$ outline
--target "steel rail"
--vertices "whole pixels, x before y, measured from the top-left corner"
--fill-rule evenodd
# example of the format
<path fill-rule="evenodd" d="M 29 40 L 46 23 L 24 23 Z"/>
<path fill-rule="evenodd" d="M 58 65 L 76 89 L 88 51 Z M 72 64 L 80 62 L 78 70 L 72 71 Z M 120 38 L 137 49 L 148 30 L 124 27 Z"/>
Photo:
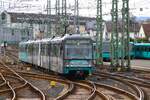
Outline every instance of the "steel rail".
<path fill-rule="evenodd" d="M 94 75 L 101 76 L 108 77 L 117 81 L 122 82 L 122 83 L 127 85 L 131 87 L 136 93 L 140 100 L 144 100 L 144 94 L 142 90 L 140 88 L 135 85 L 131 84 L 131 82 L 127 81 L 124 80 L 126 79 L 120 79 L 113 76 L 114 74 L 113 75 L 101 73 L 100 74 L 98 73 L 96 74 L 95 72 Z"/>
<path fill-rule="evenodd" d="M 93 100 L 96 95 L 98 95 L 104 100 L 110 100 L 110 98 L 109 98 L 104 94 L 97 90 L 97 88 L 94 82 L 86 80 L 87 81 L 80 81 L 78 82 L 82 84 L 86 84 L 91 88 L 92 92 L 91 90 L 91 95 L 86 99 L 88 100 Z M 77 84 L 78 84 L 78 83 L 77 82 Z"/>
<path fill-rule="evenodd" d="M 62 94 L 55 99 L 56 100 L 61 100 L 70 94 L 71 94 L 71 93 L 74 89 L 75 86 L 74 85 L 71 81 L 67 80 L 58 79 L 60 78 L 60 77 L 52 75 L 47 75 L 34 73 L 28 72 L 17 71 L 17 73 L 18 73 L 23 76 L 26 77 L 30 77 L 40 79 L 51 80 L 64 83 L 67 84 L 69 84 L 69 89 L 68 89 Z"/>
<path fill-rule="evenodd" d="M 118 74 L 114 74 L 101 72 L 97 72 L 103 74 L 107 75 L 106 74 L 110 76 L 114 76 L 123 78 L 124 79 L 125 79 L 131 83 L 133 83 L 140 86 L 150 88 L 150 82 L 147 82 L 143 80 L 135 78 L 131 78 L 131 76 L 129 77 L 130 76 L 126 76 Z M 136 81 L 136 82 L 135 83 L 135 81 Z M 139 82 L 140 82 L 140 83 L 139 84 Z"/>
<path fill-rule="evenodd" d="M 7 83 L 8 85 L 11 90 L 12 90 L 13 94 L 12 100 L 15 100 L 16 98 L 16 93 L 14 89 L 12 87 L 8 81 Z"/>
<path fill-rule="evenodd" d="M 8 69 L 12 72 L 14 73 L 14 75 L 18 76 L 20 78 L 28 84 L 34 89 L 41 95 L 42 100 L 45 100 L 46 98 L 43 92 L 36 87 L 31 84 L 31 83 L 26 80 L 13 70 L 6 65 L 6 64 L 1 61 L 0 62 L 4 67 Z"/>
<path fill-rule="evenodd" d="M 0 75 L 2 78 L 5 84 L 7 84 L 8 88 L 9 87 L 13 94 L 13 96 L 11 100 L 15 100 L 16 99 L 16 95 L 15 91 L 10 84 L 9 81 L 6 80 L 4 76 L 0 73 Z"/>
<path fill-rule="evenodd" d="M 134 100 L 138 100 L 140 99 L 136 96 L 122 89 L 108 85 L 104 84 L 98 83 L 95 82 L 96 85 L 100 87 L 103 87 L 109 90 L 122 94 L 126 95 Z"/>
<path fill-rule="evenodd" d="M 90 86 L 85 85 L 75 82 L 73 82 L 66 80 L 57 79 L 61 77 L 60 76 L 48 75 L 39 74 L 35 73 L 26 72 L 18 71 L 18 73 L 22 75 L 22 76 L 35 78 L 40 79 L 45 79 L 57 81 L 61 82 L 65 82 L 66 83 L 67 81 L 67 85 L 69 83 L 71 82 L 71 84 L 70 84 L 69 88 L 70 87 L 65 93 L 62 93 L 64 94 L 60 96 L 55 99 L 56 100 L 62 100 L 63 99 L 70 94 L 71 94 L 71 91 L 72 93 L 74 89 L 72 88 L 75 88 L 75 85 L 84 87 L 85 88 L 90 89 L 94 95 L 95 93 L 94 92 L 98 93 L 98 95 L 102 97 L 104 100 L 108 100 L 108 97 L 107 97 L 103 94 L 96 90 L 96 88 L 93 84 L 92 82 L 92 87 Z M 89 99 L 92 98 L 92 93 L 90 98 L 89 96 Z"/>
<path fill-rule="evenodd" d="M 69 86 L 69 90 L 68 88 L 62 95 L 58 96 L 55 100 L 62 100 L 63 99 L 72 93 L 75 88 L 74 84 L 72 82 Z"/>

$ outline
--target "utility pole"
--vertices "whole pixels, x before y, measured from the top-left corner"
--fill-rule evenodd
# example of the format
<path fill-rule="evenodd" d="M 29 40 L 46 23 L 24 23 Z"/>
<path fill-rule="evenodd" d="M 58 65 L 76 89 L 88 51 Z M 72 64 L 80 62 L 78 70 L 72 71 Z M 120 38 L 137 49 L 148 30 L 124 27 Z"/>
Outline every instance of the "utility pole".
<path fill-rule="evenodd" d="M 118 26 L 117 28 L 118 24 L 118 0 L 112 0 L 112 9 L 111 13 L 112 17 L 112 27 L 111 42 L 111 68 L 114 70 L 116 70 L 119 65 L 119 43 L 118 30 Z"/>
<path fill-rule="evenodd" d="M 97 18 L 96 19 L 97 27 L 96 40 L 97 52 L 96 56 L 97 54 L 97 63 L 95 64 L 99 65 L 103 65 L 103 57 L 102 52 L 103 48 L 102 50 L 103 46 L 102 43 L 103 45 L 103 27 L 101 26 L 103 26 L 102 11 L 102 0 L 97 0 Z"/>
<path fill-rule="evenodd" d="M 123 28 L 122 43 L 123 47 L 122 45 L 122 58 L 121 65 L 122 67 L 127 69 L 128 71 L 130 68 L 130 48 L 129 44 L 130 40 L 129 33 L 129 0 L 122 0 L 123 4 L 122 10 L 122 14 Z M 123 57 L 127 58 L 124 60 Z"/>
<path fill-rule="evenodd" d="M 46 37 L 48 37 L 52 35 L 51 28 L 51 0 L 47 0 L 47 13 L 48 19 L 47 28 L 47 32 Z"/>

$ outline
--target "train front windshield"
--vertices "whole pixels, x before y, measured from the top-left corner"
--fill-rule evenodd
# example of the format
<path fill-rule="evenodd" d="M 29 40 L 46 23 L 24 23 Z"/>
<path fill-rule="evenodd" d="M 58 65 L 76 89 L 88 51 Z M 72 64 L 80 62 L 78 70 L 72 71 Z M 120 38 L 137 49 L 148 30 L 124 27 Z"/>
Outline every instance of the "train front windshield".
<path fill-rule="evenodd" d="M 85 42 L 81 41 L 75 41 L 72 43 L 67 43 L 65 46 L 65 59 L 92 59 L 92 44 L 90 44 L 90 41 L 83 41 Z"/>

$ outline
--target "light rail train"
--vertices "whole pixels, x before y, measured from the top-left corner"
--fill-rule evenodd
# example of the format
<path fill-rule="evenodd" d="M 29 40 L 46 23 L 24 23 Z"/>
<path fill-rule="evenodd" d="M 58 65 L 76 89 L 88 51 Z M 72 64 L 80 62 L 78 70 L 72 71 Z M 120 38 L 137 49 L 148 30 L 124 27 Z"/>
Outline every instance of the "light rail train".
<path fill-rule="evenodd" d="M 83 36 L 79 34 L 74 34 L 72 35 L 66 35 L 62 37 L 56 37 L 47 39 L 37 40 L 30 40 L 26 42 L 20 42 L 19 47 L 20 48 L 19 53 L 19 59 L 24 62 L 29 63 L 42 68 L 62 74 L 67 75 L 75 75 L 85 77 L 91 74 L 94 67 L 94 57 L 93 40 L 88 36 Z"/>

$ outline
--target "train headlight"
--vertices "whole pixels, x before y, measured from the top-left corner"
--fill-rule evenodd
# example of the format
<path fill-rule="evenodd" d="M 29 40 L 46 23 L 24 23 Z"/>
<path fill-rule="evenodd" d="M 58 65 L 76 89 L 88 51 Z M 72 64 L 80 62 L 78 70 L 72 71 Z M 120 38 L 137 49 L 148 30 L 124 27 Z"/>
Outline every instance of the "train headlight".
<path fill-rule="evenodd" d="M 65 61 L 64 64 L 66 67 L 69 67 L 69 62 L 67 61 Z"/>

